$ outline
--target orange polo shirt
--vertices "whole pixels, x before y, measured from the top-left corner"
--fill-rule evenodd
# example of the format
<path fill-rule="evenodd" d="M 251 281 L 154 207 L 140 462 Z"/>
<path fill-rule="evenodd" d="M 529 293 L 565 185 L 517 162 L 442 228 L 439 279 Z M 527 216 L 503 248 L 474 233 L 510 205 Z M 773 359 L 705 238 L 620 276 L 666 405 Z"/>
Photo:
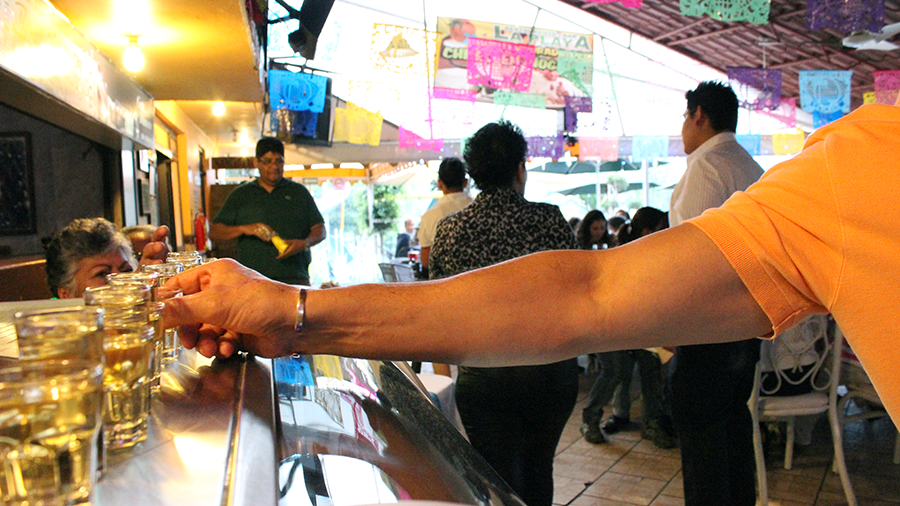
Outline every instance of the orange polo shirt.
<path fill-rule="evenodd" d="M 773 168 L 745 192 L 735 193 L 724 205 L 688 222 L 708 235 L 728 259 L 772 323 L 776 335 L 812 312 L 831 312 L 867 372 L 895 424 L 900 426 L 900 249 L 900 107 L 869 104 L 811 134 L 799 155 Z"/>

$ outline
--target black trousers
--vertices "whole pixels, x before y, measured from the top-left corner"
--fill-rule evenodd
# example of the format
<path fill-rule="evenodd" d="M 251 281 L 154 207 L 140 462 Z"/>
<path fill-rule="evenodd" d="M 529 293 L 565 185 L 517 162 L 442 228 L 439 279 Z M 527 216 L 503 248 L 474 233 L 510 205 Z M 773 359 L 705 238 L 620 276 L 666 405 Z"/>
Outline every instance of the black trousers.
<path fill-rule="evenodd" d="M 670 367 L 671 406 L 674 424 L 680 440 L 685 499 L 685 506 L 754 506 L 756 501 L 756 470 L 752 434 L 752 421 L 747 402 L 752 392 L 755 366 L 759 358 L 760 343 L 756 338 L 739 342 L 678 347 Z"/>
<path fill-rule="evenodd" d="M 461 420 L 472 445 L 525 502 L 529 506 L 551 506 L 553 497 L 553 460 L 560 437 L 575 404 L 578 391 L 578 371 L 576 359 L 547 365 L 497 368 L 460 368 L 455 394 Z"/>

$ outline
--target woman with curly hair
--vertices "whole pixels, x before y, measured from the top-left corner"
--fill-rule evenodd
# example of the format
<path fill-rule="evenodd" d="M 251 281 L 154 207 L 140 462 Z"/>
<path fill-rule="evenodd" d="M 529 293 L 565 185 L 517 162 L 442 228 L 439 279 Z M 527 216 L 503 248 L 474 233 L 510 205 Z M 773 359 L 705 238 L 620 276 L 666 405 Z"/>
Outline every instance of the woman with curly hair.
<path fill-rule="evenodd" d="M 553 498 L 553 459 L 563 430 L 576 402 L 578 387 L 577 365 L 574 358 L 548 364 L 514 367 L 460 367 L 456 387 L 456 402 L 465 431 L 472 445 L 529 506 L 551 506 Z M 508 121 L 486 124 L 466 142 L 464 155 L 467 173 L 481 191 L 472 204 L 440 221 L 430 255 L 429 272 L 432 279 L 447 277 L 499 263 L 535 252 L 577 248 L 572 230 L 557 206 L 527 201 L 524 197 L 527 174 L 524 165 L 528 145 L 520 129 Z"/>

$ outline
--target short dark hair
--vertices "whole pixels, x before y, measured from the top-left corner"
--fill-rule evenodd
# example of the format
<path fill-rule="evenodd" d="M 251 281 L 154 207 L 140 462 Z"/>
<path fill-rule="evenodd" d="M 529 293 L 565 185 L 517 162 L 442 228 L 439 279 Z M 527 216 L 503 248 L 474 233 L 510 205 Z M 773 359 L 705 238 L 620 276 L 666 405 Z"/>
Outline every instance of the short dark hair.
<path fill-rule="evenodd" d="M 73 289 L 74 276 L 77 271 L 77 264 L 81 259 L 104 254 L 118 250 L 123 252 L 125 257 L 131 259 L 132 253 L 130 242 L 119 230 L 116 225 L 102 218 L 92 218 L 88 219 L 76 219 L 71 222 L 57 234 L 53 236 L 46 247 L 46 267 L 47 279 L 51 292 L 55 298 L 59 296 L 58 289 L 62 287 Z"/>
<path fill-rule="evenodd" d="M 450 157 L 443 160 L 440 164 L 438 174 L 439 179 L 447 189 L 454 190 L 462 190 L 465 184 L 466 176 L 466 169 L 463 161 L 455 157 Z"/>
<path fill-rule="evenodd" d="M 484 126 L 466 141 L 464 157 L 469 175 L 478 188 L 484 191 L 500 188 L 511 187 L 518 172 L 519 164 L 525 162 L 528 146 L 521 129 L 507 120 L 501 120 Z"/>
<path fill-rule="evenodd" d="M 617 237 L 619 245 L 623 245 L 627 243 L 640 238 L 645 231 L 649 233 L 668 228 L 668 213 L 652 207 L 641 207 L 635 214 L 631 221 L 623 226 L 619 231 Z"/>
<path fill-rule="evenodd" d="M 704 81 L 699 84 L 696 89 L 687 91 L 685 95 L 687 102 L 687 109 L 690 114 L 694 114 L 698 106 L 702 107 L 703 111 L 709 119 L 711 127 L 718 132 L 727 131 L 736 132 L 739 103 L 736 95 L 733 90 L 728 84 L 716 81 Z"/>
<path fill-rule="evenodd" d="M 284 158 L 285 151 L 283 142 L 275 137 L 263 137 L 256 143 L 256 158 L 258 159 L 263 157 L 266 153 L 271 152 L 279 154 Z"/>

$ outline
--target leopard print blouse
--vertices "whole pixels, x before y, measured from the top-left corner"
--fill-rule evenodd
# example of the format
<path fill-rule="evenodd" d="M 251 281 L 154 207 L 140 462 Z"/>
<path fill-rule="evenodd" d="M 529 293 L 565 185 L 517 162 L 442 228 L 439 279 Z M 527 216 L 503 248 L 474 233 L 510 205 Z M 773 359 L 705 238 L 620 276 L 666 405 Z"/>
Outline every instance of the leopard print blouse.
<path fill-rule="evenodd" d="M 429 258 L 429 272 L 431 279 L 437 279 L 488 266 L 532 253 L 551 250 L 578 249 L 574 234 L 558 207 L 550 204 L 529 202 L 511 187 L 481 192 L 472 203 L 460 211 L 444 218 L 439 224 Z"/>

